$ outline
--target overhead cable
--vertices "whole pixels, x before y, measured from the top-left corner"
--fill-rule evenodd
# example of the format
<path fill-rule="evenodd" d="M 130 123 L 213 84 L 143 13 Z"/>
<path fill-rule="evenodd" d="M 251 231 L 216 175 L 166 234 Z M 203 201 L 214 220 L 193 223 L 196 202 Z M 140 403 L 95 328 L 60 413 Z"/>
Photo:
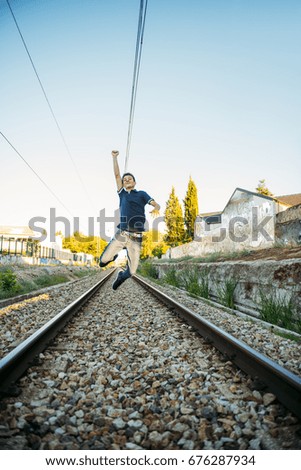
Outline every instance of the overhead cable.
<path fill-rule="evenodd" d="M 73 215 L 60 199 L 48 185 L 39 175 L 26 160 L 20 153 L 13 145 L 4 134 L 0 131 L 0 133 L 2 136 L 11 147 L 23 161 L 30 169 L 40 181 L 62 206 L 66 209 L 69 214 L 73 217 Z"/>
<path fill-rule="evenodd" d="M 33 69 L 38 81 L 44 96 L 50 111 L 60 135 L 66 150 L 81 184 L 90 202 L 92 202 L 88 192 L 79 172 L 71 153 L 68 146 L 60 126 L 54 112 L 46 93 L 45 89 L 40 78 L 26 43 L 19 26 L 10 4 L 8 0 L 6 0 L 12 16 L 20 36 L 23 44 L 28 56 L 31 63 Z"/>
<path fill-rule="evenodd" d="M 143 41 L 145 24 L 147 5 L 148 1 L 140 0 L 140 7 L 138 23 L 138 28 L 137 35 L 135 56 L 133 77 L 131 99 L 130 109 L 128 130 L 126 151 L 125 164 L 125 171 L 127 171 L 131 142 L 132 133 L 134 116 L 137 90 L 141 59 Z"/>

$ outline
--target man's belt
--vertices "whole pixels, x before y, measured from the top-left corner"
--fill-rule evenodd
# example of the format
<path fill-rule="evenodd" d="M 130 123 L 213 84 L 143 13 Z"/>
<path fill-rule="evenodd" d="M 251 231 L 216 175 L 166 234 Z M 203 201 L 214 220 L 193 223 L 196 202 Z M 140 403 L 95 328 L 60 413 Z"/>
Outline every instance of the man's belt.
<path fill-rule="evenodd" d="M 124 230 L 122 230 L 121 233 L 125 233 L 128 234 L 128 235 L 138 239 L 141 239 L 143 235 L 141 232 L 132 232 Z"/>

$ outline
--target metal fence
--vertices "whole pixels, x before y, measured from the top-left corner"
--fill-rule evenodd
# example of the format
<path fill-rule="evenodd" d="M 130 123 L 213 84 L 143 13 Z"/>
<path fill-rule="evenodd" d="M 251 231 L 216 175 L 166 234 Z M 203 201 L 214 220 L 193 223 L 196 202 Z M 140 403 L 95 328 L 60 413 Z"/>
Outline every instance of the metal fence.
<path fill-rule="evenodd" d="M 56 259 L 65 260 L 76 261 L 77 254 L 66 252 L 68 251 L 62 251 L 49 247 L 45 246 L 41 246 L 37 241 L 34 241 L 23 238 L 5 237 L 2 235 L 0 238 L 0 255 L 4 256 L 6 255 L 31 257 L 51 259 Z"/>

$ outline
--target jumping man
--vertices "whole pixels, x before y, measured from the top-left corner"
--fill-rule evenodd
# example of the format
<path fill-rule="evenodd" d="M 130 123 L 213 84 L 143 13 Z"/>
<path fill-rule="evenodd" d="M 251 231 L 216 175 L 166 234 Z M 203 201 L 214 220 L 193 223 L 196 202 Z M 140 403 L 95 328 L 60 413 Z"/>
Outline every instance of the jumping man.
<path fill-rule="evenodd" d="M 117 185 L 117 189 L 120 200 L 120 222 L 117 228 L 117 232 L 104 251 L 101 256 L 99 264 L 102 268 L 117 258 L 118 252 L 124 248 L 127 250 L 127 269 L 124 271 L 120 271 L 116 279 L 113 284 L 113 289 L 116 290 L 122 283 L 136 272 L 139 262 L 142 239 L 142 235 L 144 231 L 145 217 L 145 207 L 148 203 L 155 208 L 151 213 L 157 215 L 160 209 L 160 205 L 150 196 L 145 191 L 135 190 L 136 182 L 135 177 L 130 173 L 124 173 L 121 177 L 117 158 L 120 152 L 116 151 L 112 151 L 114 173 Z"/>

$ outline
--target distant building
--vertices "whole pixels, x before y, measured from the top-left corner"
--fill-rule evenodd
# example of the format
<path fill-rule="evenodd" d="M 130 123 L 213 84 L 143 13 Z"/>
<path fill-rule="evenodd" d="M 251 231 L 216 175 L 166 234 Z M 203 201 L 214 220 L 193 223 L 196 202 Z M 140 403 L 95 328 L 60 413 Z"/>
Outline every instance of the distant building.
<path fill-rule="evenodd" d="M 275 199 L 281 202 L 290 206 L 290 207 L 295 206 L 301 204 L 301 193 L 299 193 L 290 195 L 275 196 Z"/>
<path fill-rule="evenodd" d="M 301 243 L 301 193 L 297 194 L 281 196 L 278 196 L 277 199 L 291 205 L 287 210 L 277 214 L 276 216 L 275 231 L 276 241 L 286 244 L 292 244 Z"/>
<path fill-rule="evenodd" d="M 32 255 L 33 253 L 34 236 L 35 236 L 34 232 L 27 226 L 0 226 L 0 255 L 11 254 L 17 255 L 18 254 L 27 254 Z"/>
<path fill-rule="evenodd" d="M 45 241 L 39 242 L 36 240 L 36 236 L 40 236 L 40 233 L 37 234 L 27 226 L 0 226 L 0 262 L 4 257 L 9 258 L 11 263 L 11 258 L 15 261 L 23 261 L 28 263 L 43 264 L 47 264 L 48 262 L 65 263 L 65 264 L 69 263 L 92 264 L 94 259 L 93 255 L 82 253 L 73 253 L 69 250 L 62 248 L 62 235 L 58 234 L 54 242 L 49 242 Z"/>
<path fill-rule="evenodd" d="M 298 243 L 300 235 L 301 203 L 301 193 L 276 197 L 267 196 L 240 188 L 236 188 L 227 203 L 223 211 L 200 214 L 197 218 L 195 224 L 195 237 L 192 242 L 173 248 L 169 249 L 164 257 L 179 258 L 185 256 L 202 256 L 217 252 L 233 252 L 239 250 L 259 249 L 272 247 L 276 241 L 287 243 Z"/>

